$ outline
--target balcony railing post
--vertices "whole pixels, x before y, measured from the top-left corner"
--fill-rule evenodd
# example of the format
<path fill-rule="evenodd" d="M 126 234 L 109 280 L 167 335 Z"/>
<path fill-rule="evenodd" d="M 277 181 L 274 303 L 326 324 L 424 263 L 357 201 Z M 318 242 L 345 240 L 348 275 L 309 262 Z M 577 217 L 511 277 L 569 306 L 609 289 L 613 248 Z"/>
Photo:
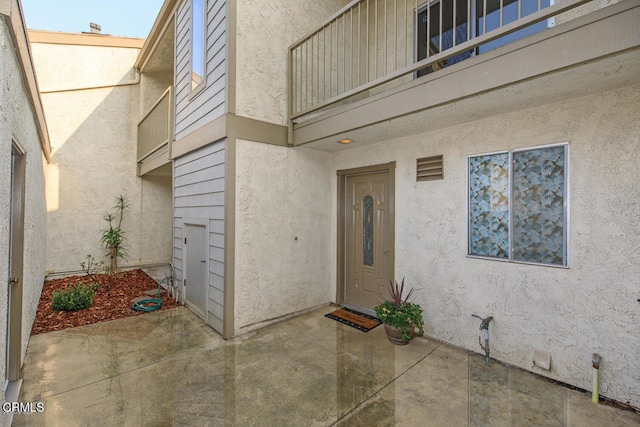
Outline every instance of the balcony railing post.
<path fill-rule="evenodd" d="M 172 159 L 172 146 L 174 138 L 174 113 L 175 109 L 174 100 L 174 90 L 173 85 L 168 88 L 168 101 L 167 124 L 168 146 L 168 159 Z"/>
<path fill-rule="evenodd" d="M 361 2 L 359 2 L 358 5 L 358 44 L 357 42 L 358 48 L 358 52 L 357 79 L 357 86 L 360 86 L 361 70 L 360 68 L 361 64 L 362 36 L 361 29 L 361 19 L 362 21 L 361 12 Z"/>
<path fill-rule="evenodd" d="M 365 43 L 365 50 L 366 48 L 365 55 L 365 84 L 369 83 L 370 79 L 370 75 L 369 64 L 370 64 L 369 57 L 369 49 L 370 51 L 369 44 L 369 0 L 366 0 L 366 7 L 365 38 L 366 36 Z"/>
<path fill-rule="evenodd" d="M 287 144 L 292 147 L 293 143 L 293 135 L 292 131 L 293 127 L 293 122 L 292 118 L 294 113 L 294 109 L 293 105 L 295 99 L 294 96 L 295 89 L 294 84 L 294 79 L 293 75 L 294 71 L 294 56 L 295 48 L 291 47 L 288 51 L 287 65 L 288 93 L 288 98 L 287 107 L 288 113 L 287 117 L 288 119 L 288 123 Z"/>

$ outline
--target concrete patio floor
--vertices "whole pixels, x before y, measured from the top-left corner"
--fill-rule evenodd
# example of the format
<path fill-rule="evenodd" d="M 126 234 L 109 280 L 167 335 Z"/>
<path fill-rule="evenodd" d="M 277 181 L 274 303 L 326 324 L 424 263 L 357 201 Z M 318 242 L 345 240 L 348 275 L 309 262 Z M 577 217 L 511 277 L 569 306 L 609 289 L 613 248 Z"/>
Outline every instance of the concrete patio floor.
<path fill-rule="evenodd" d="M 640 415 L 605 405 L 593 404 L 587 394 L 552 383 L 528 373 L 495 363 L 486 368 L 483 357 L 427 339 L 418 339 L 403 348 L 387 342 L 382 326 L 365 333 L 324 317 L 336 307 L 326 306 L 226 342 L 185 307 L 30 337 L 24 371 L 20 402 L 44 402 L 44 412 L 15 415 L 13 426 L 235 426 L 382 426 L 397 425 L 420 426 L 614 426 L 640 426 Z"/>

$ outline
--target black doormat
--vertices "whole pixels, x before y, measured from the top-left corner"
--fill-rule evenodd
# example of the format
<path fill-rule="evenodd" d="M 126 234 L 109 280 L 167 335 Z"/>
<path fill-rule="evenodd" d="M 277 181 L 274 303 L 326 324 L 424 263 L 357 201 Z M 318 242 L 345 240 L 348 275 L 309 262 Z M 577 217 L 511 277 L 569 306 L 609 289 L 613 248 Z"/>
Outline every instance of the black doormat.
<path fill-rule="evenodd" d="M 332 319 L 362 331 L 367 332 L 381 324 L 381 322 L 375 317 L 362 313 L 346 308 L 342 308 L 331 313 L 326 314 L 325 317 Z"/>

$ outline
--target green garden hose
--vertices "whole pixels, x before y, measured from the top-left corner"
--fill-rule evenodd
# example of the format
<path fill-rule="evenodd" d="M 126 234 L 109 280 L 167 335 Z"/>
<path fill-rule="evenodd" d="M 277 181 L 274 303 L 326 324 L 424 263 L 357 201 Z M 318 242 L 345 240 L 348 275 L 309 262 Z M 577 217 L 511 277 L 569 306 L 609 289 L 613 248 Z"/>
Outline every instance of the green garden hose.
<path fill-rule="evenodd" d="M 157 310 L 161 308 L 162 304 L 161 293 L 161 283 L 165 281 L 166 277 L 158 283 L 158 298 L 151 298 L 143 300 L 133 303 L 132 308 L 137 311 L 148 312 L 152 312 Z"/>

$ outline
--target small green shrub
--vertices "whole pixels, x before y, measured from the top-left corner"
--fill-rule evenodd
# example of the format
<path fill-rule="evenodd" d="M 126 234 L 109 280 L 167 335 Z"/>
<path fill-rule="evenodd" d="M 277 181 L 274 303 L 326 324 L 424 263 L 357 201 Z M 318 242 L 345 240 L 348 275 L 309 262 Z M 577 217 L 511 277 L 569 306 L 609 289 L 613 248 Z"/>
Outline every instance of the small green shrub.
<path fill-rule="evenodd" d="M 52 309 L 60 311 L 75 311 L 87 308 L 93 303 L 96 291 L 93 286 L 80 282 L 79 284 L 69 289 L 54 291 L 52 298 Z"/>

